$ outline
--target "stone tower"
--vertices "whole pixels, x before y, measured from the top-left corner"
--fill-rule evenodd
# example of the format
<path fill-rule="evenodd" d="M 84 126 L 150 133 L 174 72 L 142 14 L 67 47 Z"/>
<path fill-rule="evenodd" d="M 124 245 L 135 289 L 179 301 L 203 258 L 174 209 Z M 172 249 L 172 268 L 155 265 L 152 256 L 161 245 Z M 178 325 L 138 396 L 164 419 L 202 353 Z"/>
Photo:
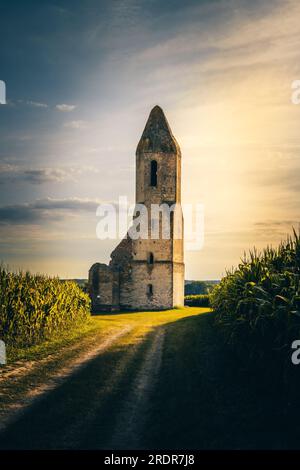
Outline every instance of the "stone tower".
<path fill-rule="evenodd" d="M 137 211 L 141 203 L 148 211 L 148 222 L 147 237 L 132 239 L 129 232 L 112 253 L 109 266 L 97 263 L 92 266 L 89 272 L 89 285 L 94 310 L 156 310 L 172 308 L 184 304 L 184 285 L 183 222 L 181 211 L 181 152 L 164 114 L 160 106 L 155 106 L 150 114 L 136 151 L 136 197 Z M 169 230 L 164 228 L 164 215 L 169 213 L 170 225 Z M 158 213 L 152 211 L 154 204 Z M 169 210 L 174 208 L 176 204 L 176 212 Z"/>

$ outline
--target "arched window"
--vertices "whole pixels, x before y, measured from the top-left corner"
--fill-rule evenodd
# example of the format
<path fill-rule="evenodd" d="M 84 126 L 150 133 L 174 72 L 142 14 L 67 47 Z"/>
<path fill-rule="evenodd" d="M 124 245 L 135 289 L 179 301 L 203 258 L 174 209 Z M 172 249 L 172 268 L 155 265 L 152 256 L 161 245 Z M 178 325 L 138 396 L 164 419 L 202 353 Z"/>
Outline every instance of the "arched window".
<path fill-rule="evenodd" d="M 147 294 L 151 296 L 153 295 L 153 286 L 152 284 L 148 284 L 147 289 Z"/>
<path fill-rule="evenodd" d="M 148 256 L 148 264 L 153 265 L 154 263 L 154 256 L 152 252 L 150 252 Z"/>
<path fill-rule="evenodd" d="M 156 187 L 157 185 L 157 162 L 156 160 L 152 160 L 151 163 L 151 171 L 150 184 L 151 186 Z"/>

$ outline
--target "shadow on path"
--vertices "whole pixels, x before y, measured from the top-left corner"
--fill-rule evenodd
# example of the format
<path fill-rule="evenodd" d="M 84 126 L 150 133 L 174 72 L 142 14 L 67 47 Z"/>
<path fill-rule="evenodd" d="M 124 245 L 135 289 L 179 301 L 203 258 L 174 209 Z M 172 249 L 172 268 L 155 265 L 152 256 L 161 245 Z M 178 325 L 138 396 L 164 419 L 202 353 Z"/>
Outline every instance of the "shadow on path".
<path fill-rule="evenodd" d="M 0 435 L 0 449 L 90 449 L 109 448 L 122 449 L 144 448 L 203 449 L 226 448 L 284 448 L 282 424 L 274 399 L 270 400 L 268 394 L 244 372 L 230 354 L 222 347 L 213 324 L 213 314 L 207 313 L 184 318 L 155 328 L 139 342 L 113 346 L 95 358 L 58 387 L 32 406 Z"/>

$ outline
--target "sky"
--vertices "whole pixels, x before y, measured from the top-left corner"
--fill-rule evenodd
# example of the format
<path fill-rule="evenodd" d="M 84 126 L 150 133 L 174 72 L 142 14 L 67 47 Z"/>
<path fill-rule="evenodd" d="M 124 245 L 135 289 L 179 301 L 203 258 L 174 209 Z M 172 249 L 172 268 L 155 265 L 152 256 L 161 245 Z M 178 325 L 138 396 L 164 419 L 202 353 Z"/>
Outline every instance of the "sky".
<path fill-rule="evenodd" d="M 135 150 L 151 108 L 158 103 L 163 109 L 182 151 L 182 203 L 204 204 L 204 243 L 201 251 L 185 253 L 186 279 L 219 279 L 227 269 L 237 265 L 244 252 L 251 248 L 277 244 L 300 223 L 299 197 L 300 193 L 300 107 L 291 102 L 292 82 L 300 79 L 300 5 L 298 0 L 226 0 L 214 1 L 144 0 L 0 1 L 0 79 L 6 82 L 7 105 L 0 105 L 0 260 L 12 269 L 27 269 L 68 278 L 86 278 L 89 267 L 96 261 L 107 262 L 117 241 L 96 239 L 96 208 L 100 202 L 116 201 L 121 194 L 134 202 L 135 180 Z"/>

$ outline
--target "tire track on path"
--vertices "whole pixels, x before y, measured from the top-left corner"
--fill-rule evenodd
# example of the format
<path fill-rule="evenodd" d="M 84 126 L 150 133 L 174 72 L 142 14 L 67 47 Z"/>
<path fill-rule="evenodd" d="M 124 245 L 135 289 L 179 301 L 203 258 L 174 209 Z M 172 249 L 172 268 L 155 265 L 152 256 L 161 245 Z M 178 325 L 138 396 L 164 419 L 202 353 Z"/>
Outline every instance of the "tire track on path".
<path fill-rule="evenodd" d="M 34 388 L 26 394 L 18 401 L 11 405 L 7 406 L 5 410 L 1 411 L 0 416 L 0 433 L 10 424 L 19 418 L 26 410 L 40 399 L 44 398 L 45 394 L 49 393 L 61 385 L 70 377 L 85 367 L 100 354 L 104 353 L 106 351 L 118 340 L 127 334 L 133 329 L 133 325 L 128 325 L 110 336 L 96 346 L 80 355 L 76 358 L 53 374 L 51 378 L 44 383 Z"/>
<path fill-rule="evenodd" d="M 145 354 L 145 357 L 138 371 L 128 395 L 125 400 L 117 419 L 112 437 L 109 444 L 108 448 L 113 449 L 135 449 L 142 448 L 142 434 L 145 423 L 149 400 L 155 388 L 157 378 L 160 370 L 162 357 L 165 333 L 164 329 L 160 328 L 153 336 L 149 347 Z"/>

